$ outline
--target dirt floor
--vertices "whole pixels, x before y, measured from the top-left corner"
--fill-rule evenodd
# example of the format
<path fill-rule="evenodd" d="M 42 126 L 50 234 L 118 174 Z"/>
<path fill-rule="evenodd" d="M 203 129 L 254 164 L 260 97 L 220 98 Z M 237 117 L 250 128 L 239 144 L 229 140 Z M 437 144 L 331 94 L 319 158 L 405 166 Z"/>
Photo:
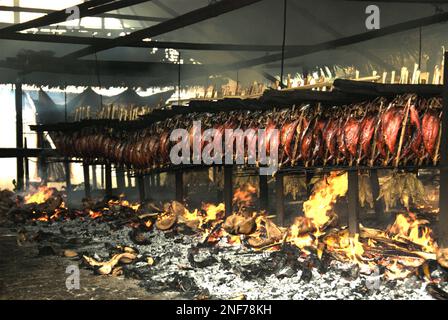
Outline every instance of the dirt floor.
<path fill-rule="evenodd" d="M 67 266 L 77 263 L 61 257 L 39 253 L 35 245 L 23 246 L 18 246 L 16 234 L 0 227 L 0 300 L 30 300 L 39 299 L 44 300 L 53 299 L 76 300 L 93 300 L 136 299 L 152 300 L 177 299 L 181 298 L 176 294 L 171 293 L 152 295 L 137 285 L 137 281 L 120 277 L 104 276 L 93 275 L 91 271 L 80 269 L 80 289 L 68 290 L 66 286 L 66 280 L 69 275 L 66 271 Z"/>

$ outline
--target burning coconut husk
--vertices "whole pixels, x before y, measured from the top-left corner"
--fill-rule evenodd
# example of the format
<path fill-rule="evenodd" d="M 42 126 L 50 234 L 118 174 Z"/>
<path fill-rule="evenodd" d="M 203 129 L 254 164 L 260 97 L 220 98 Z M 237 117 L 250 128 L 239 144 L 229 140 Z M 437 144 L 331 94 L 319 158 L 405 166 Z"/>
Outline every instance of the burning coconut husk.
<path fill-rule="evenodd" d="M 239 214 L 232 214 L 231 216 L 227 217 L 225 221 L 222 226 L 224 230 L 230 234 L 235 235 L 249 235 L 255 231 L 256 225 L 255 218 L 251 216 L 249 217 Z"/>
<path fill-rule="evenodd" d="M 57 189 L 41 185 L 38 189 L 34 190 L 23 196 L 15 195 L 16 200 L 13 207 L 9 210 L 8 215 L 11 221 L 18 223 L 24 223 L 28 220 L 46 222 L 66 219 L 87 218 L 100 221 L 113 221 L 117 222 L 121 220 L 125 223 L 133 221 L 139 222 L 138 216 L 141 212 L 142 205 L 138 203 L 131 203 L 122 196 L 118 197 L 107 198 L 100 200 L 96 200 L 87 198 L 83 199 L 81 208 L 67 208 L 65 201 L 65 194 Z"/>
<path fill-rule="evenodd" d="M 156 226 L 159 230 L 164 231 L 170 230 L 177 225 L 185 226 L 194 231 L 206 231 L 213 228 L 216 221 L 220 221 L 224 216 L 224 204 L 215 205 L 211 204 L 204 204 L 201 209 L 196 209 L 190 212 L 182 203 L 175 201 L 164 204 L 164 210 L 161 214 L 157 215 Z"/>
<path fill-rule="evenodd" d="M 60 192 L 56 189 L 45 186 L 41 186 L 37 189 L 32 191 L 23 197 L 19 196 L 16 197 L 16 204 L 8 213 L 13 221 L 20 223 L 23 223 L 27 220 L 48 221 L 57 219 L 66 214 L 67 210 L 64 199 L 64 194 Z"/>
<path fill-rule="evenodd" d="M 260 248 L 268 246 L 278 242 L 284 239 L 286 232 L 286 228 L 280 228 L 267 217 L 265 216 L 260 216 L 256 218 L 256 225 L 257 227 L 255 232 L 249 235 L 248 239 L 248 243 L 251 247 L 256 248 Z"/>
<path fill-rule="evenodd" d="M 157 220 L 155 224 L 158 229 L 162 231 L 166 231 L 172 229 L 176 223 L 177 221 L 177 215 L 176 215 L 172 212 L 165 212 L 157 217 Z"/>
<path fill-rule="evenodd" d="M 133 261 L 137 259 L 137 254 L 135 250 L 131 248 L 127 247 L 116 247 L 123 252 L 122 253 L 114 254 L 110 260 L 102 262 L 96 260 L 96 259 L 83 255 L 84 260 L 90 267 L 94 268 L 95 272 L 101 275 L 107 275 L 111 274 L 116 276 L 121 274 L 121 267 L 116 265 L 121 264 L 129 264 L 133 262 Z"/>

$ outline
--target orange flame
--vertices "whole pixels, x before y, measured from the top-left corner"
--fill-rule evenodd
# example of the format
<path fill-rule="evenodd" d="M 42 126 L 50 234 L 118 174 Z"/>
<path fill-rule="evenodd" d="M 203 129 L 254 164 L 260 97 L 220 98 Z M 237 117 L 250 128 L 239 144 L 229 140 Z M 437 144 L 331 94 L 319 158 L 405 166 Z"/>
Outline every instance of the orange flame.
<path fill-rule="evenodd" d="M 316 184 L 313 193 L 308 200 L 303 203 L 303 210 L 305 217 L 298 218 L 290 228 L 289 231 L 288 241 L 301 248 L 314 245 L 317 246 L 317 239 L 322 233 L 321 229 L 325 224 L 329 222 L 330 218 L 328 214 L 333 208 L 334 204 L 338 198 L 343 196 L 347 193 L 348 187 L 348 178 L 346 173 L 344 174 L 332 173 L 331 175 Z"/>
<path fill-rule="evenodd" d="M 205 223 L 209 221 L 214 221 L 223 218 L 225 210 L 225 206 L 223 202 L 217 205 L 218 206 L 211 204 L 204 204 L 203 207 L 204 211 L 205 209 L 206 215 L 204 220 L 204 224 Z"/>
<path fill-rule="evenodd" d="M 112 206 L 118 206 L 127 207 L 133 209 L 134 211 L 138 211 L 141 205 L 142 204 L 136 203 L 130 203 L 128 200 L 124 199 L 124 195 L 120 195 L 120 199 L 118 200 L 109 200 L 108 203 L 109 207 Z"/>
<path fill-rule="evenodd" d="M 102 216 L 103 215 L 102 212 L 98 211 L 89 210 L 89 214 L 90 218 L 92 218 L 94 220 Z"/>
<path fill-rule="evenodd" d="M 323 180 L 316 185 L 313 193 L 310 197 L 303 205 L 303 211 L 306 217 L 312 219 L 317 228 L 326 224 L 330 218 L 327 213 L 332 210 L 334 204 L 338 198 L 343 196 L 347 193 L 348 187 L 348 181 L 347 174 L 338 175 L 337 173 L 332 173 L 328 178 Z"/>
<path fill-rule="evenodd" d="M 432 237 L 432 232 L 430 228 L 426 225 L 430 221 L 418 219 L 416 215 L 412 213 L 408 213 L 406 214 L 401 214 L 397 215 L 395 222 L 388 228 L 387 233 L 392 236 L 392 239 L 399 241 L 403 239 L 410 241 L 421 246 L 425 252 L 434 253 L 436 249 L 435 243 Z"/>
<path fill-rule="evenodd" d="M 25 196 L 25 203 L 28 204 L 34 203 L 35 204 L 40 204 L 44 203 L 54 195 L 55 190 L 54 188 L 50 188 L 46 186 L 40 186 L 37 191 Z"/>
<path fill-rule="evenodd" d="M 324 241 L 327 247 L 327 250 L 339 253 L 343 256 L 348 260 L 360 264 L 364 264 L 362 257 L 365 251 L 363 245 L 359 239 L 359 234 L 355 234 L 355 235 L 351 237 L 348 230 L 344 230 L 333 236 L 326 237 Z"/>

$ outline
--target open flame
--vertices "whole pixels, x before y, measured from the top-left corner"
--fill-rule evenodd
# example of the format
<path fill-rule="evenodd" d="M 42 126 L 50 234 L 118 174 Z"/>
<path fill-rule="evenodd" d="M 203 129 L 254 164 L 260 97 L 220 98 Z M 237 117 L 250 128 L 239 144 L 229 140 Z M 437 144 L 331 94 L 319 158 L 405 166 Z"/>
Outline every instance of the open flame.
<path fill-rule="evenodd" d="M 333 172 L 327 177 L 316 184 L 312 194 L 309 199 L 303 203 L 303 207 L 304 217 L 300 217 L 296 218 L 294 223 L 289 227 L 288 241 L 301 248 L 313 246 L 317 247 L 318 243 L 318 239 L 323 233 L 322 231 L 332 218 L 336 217 L 332 209 L 338 198 L 344 196 L 348 190 L 348 177 L 346 173 L 344 174 Z"/>
<path fill-rule="evenodd" d="M 355 234 L 355 236 L 350 236 L 348 230 L 344 230 L 336 234 L 324 238 L 324 242 L 328 251 L 337 253 L 345 260 L 355 262 L 359 264 L 363 264 L 363 255 L 365 251 L 362 242 L 360 242 L 359 234 Z"/>
<path fill-rule="evenodd" d="M 55 188 L 50 188 L 46 186 L 40 186 L 36 191 L 26 195 L 24 199 L 26 204 L 42 204 L 44 203 L 53 196 L 55 192 Z"/>
<path fill-rule="evenodd" d="M 428 259 L 435 259 L 437 248 L 428 221 L 411 212 L 397 214 L 395 222 L 384 231 L 361 226 L 360 233 L 352 236 L 346 228 L 336 228 L 335 222 L 337 217 L 333 207 L 339 198 L 345 196 L 348 190 L 348 178 L 346 173 L 333 173 L 316 183 L 311 197 L 303 203 L 303 216 L 296 218 L 293 224 L 287 228 L 277 227 L 264 212 L 250 212 L 242 209 L 253 205 L 257 189 L 249 183 L 235 190 L 233 199 L 239 210 L 230 217 L 225 217 L 225 204 L 203 204 L 200 209 L 191 210 L 176 201 L 163 208 L 168 212 L 149 214 L 152 218 L 142 220 L 141 224 L 149 230 L 153 224 L 160 230 L 167 230 L 178 224 L 187 226 L 198 233 L 204 242 L 234 245 L 246 245 L 258 250 L 278 250 L 285 242 L 299 247 L 305 255 L 315 252 L 320 259 L 324 252 L 341 261 L 352 262 L 372 270 L 380 265 L 386 268 L 385 278 L 393 279 L 406 277 Z M 141 204 L 131 203 L 122 196 L 117 200 L 110 200 L 104 209 L 98 210 L 87 209 L 82 214 L 93 219 L 98 219 L 106 213 L 112 213 L 116 207 L 125 207 L 141 214 Z M 40 187 L 38 191 L 25 197 L 26 203 L 42 204 L 54 196 L 54 188 Z M 53 220 L 63 215 L 65 205 L 63 204 L 52 213 L 39 217 L 41 221 Z M 168 219 L 163 223 L 159 223 L 162 219 Z M 165 225 L 166 229 L 158 228 Z"/>
<path fill-rule="evenodd" d="M 318 229 L 326 224 L 330 220 L 330 216 L 327 213 L 331 211 L 336 200 L 346 194 L 348 190 L 348 179 L 346 173 L 342 174 L 334 172 L 331 175 L 316 184 L 313 194 L 310 197 L 303 205 L 304 216 L 310 219 Z"/>
<path fill-rule="evenodd" d="M 416 215 L 412 213 L 405 214 L 401 214 L 397 215 L 395 222 L 388 228 L 387 233 L 393 237 L 391 238 L 399 241 L 404 239 L 412 242 L 421 246 L 425 252 L 434 253 L 436 249 L 434 241 L 432 237 L 432 232 L 430 228 L 425 224 L 429 224 L 429 221 L 420 219 L 418 219 Z"/>
<path fill-rule="evenodd" d="M 225 207 L 224 203 L 221 203 L 217 205 L 209 204 L 204 204 L 203 206 L 203 210 L 204 210 L 206 214 L 204 218 L 203 219 L 203 223 L 201 224 L 204 224 L 210 221 L 215 221 L 223 218 L 225 211 Z"/>
<path fill-rule="evenodd" d="M 118 200 L 109 200 L 108 203 L 109 207 L 115 206 L 128 207 L 134 210 L 134 211 L 138 211 L 141 205 L 140 203 L 131 203 L 127 200 L 125 199 L 125 195 L 123 194 L 121 194 Z"/>

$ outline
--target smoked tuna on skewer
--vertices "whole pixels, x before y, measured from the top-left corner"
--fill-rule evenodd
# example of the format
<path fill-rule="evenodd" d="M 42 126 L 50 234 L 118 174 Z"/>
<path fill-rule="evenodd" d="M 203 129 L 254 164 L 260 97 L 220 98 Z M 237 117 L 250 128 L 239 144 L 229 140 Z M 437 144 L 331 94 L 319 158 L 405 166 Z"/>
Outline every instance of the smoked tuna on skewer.
<path fill-rule="evenodd" d="M 367 102 L 344 106 L 304 105 L 300 107 L 269 110 L 245 110 L 221 111 L 217 113 L 193 113 L 177 115 L 172 118 L 153 123 L 143 128 L 128 132 L 124 129 L 91 126 L 69 132 L 52 132 L 54 143 L 61 154 L 68 157 L 81 158 L 86 161 L 101 160 L 139 170 L 168 167 L 172 165 L 170 159 L 171 148 L 180 141 L 170 141 L 172 130 L 184 128 L 188 134 L 184 137 L 190 144 L 190 151 L 200 138 L 196 151 L 201 153 L 206 148 L 211 149 L 210 141 L 201 140 L 204 130 L 215 129 L 215 137 L 222 140 L 223 161 L 227 151 L 227 157 L 234 160 L 237 154 L 244 156 L 244 164 L 259 163 L 259 129 L 264 129 L 265 155 L 269 157 L 271 145 L 277 150 L 281 166 L 318 166 L 339 165 L 344 166 L 365 165 L 369 166 L 384 165 L 421 165 L 425 160 L 427 164 L 436 164 L 439 155 L 441 124 L 441 98 L 430 99 L 409 95 L 402 95 L 392 99 L 380 98 Z M 246 133 L 242 144 L 234 140 L 225 142 L 226 129 L 240 130 Z M 201 121 L 201 130 L 193 125 L 193 121 Z M 254 156 L 249 150 L 255 150 L 257 159 L 249 158 Z"/>

